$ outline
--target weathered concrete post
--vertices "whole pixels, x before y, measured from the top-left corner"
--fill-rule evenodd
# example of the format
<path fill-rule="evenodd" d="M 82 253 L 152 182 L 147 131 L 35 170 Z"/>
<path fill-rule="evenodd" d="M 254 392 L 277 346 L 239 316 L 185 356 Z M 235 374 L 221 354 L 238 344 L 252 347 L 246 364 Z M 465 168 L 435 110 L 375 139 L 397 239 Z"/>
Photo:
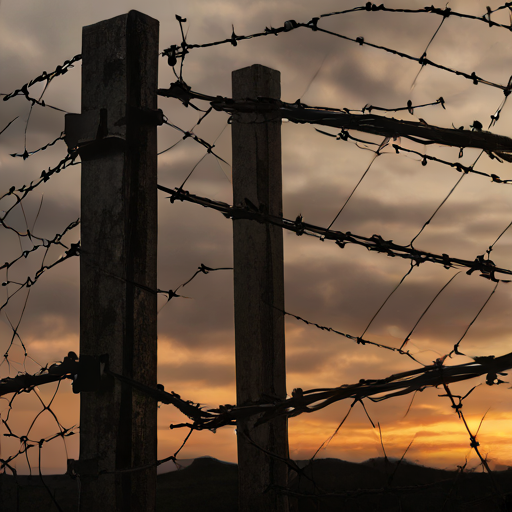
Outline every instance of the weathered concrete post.
<path fill-rule="evenodd" d="M 82 162 L 80 288 L 80 362 L 88 356 L 108 355 L 109 370 L 156 388 L 157 333 L 156 329 L 157 177 L 156 123 L 153 116 L 157 106 L 158 36 L 160 22 L 136 11 L 83 28 L 82 111 L 78 118 L 67 120 L 66 131 L 76 129 Z M 156 467 L 133 471 L 122 471 L 156 463 L 157 445 L 157 403 L 129 386 L 108 378 L 103 380 L 100 391 L 81 391 L 79 472 L 81 484 L 80 512 L 148 512 L 155 510 Z"/>
<path fill-rule="evenodd" d="M 286 395 L 284 324 L 283 314 L 277 308 L 284 310 L 283 241 L 281 228 L 248 220 L 237 220 L 233 222 L 236 361 L 237 403 L 243 405 L 257 401 L 264 396 L 284 399 Z M 274 113 L 265 118 L 259 114 L 238 114 L 234 116 L 232 126 L 233 181 L 233 205 L 247 205 L 246 199 L 265 213 L 282 216 L 281 121 Z M 287 419 L 280 418 L 254 429 L 255 419 L 240 421 L 237 426 L 238 438 L 239 512 L 282 512 L 288 509 L 287 497 L 272 490 L 272 486 L 287 486 L 287 466 L 251 445 L 244 434 L 248 435 L 252 441 L 265 450 L 281 457 L 288 457 Z M 259 96 L 280 99 L 280 73 L 259 64 L 232 72 L 233 99 L 255 98 Z"/>

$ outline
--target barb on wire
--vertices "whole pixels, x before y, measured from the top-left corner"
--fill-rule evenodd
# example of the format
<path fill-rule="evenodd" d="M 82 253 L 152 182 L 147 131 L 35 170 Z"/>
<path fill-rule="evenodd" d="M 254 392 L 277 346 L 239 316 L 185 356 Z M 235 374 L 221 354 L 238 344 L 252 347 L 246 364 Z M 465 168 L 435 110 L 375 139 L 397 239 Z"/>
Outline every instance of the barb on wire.
<path fill-rule="evenodd" d="M 73 377 L 77 370 L 76 355 L 71 351 L 61 363 L 56 363 L 49 366 L 47 365 L 35 374 L 19 373 L 16 377 L 0 379 L 0 397 L 9 394 L 13 395 L 8 402 L 7 415 L 1 420 L 8 432 L 5 436 L 18 439 L 20 443 L 19 451 L 5 459 L 0 458 L 0 469 L 7 468 L 16 476 L 16 470 L 11 463 L 19 456 L 25 456 L 31 474 L 32 470 L 27 451 L 34 446 L 39 446 L 39 459 L 41 455 L 41 450 L 43 445 L 55 439 L 62 438 L 66 450 L 65 438 L 75 434 L 76 426 L 67 428 L 62 425 L 52 407 L 54 401 L 58 391 L 61 380 Z M 20 394 L 34 392 L 41 404 L 42 408 L 32 421 L 28 429 L 24 435 L 15 434 L 9 425 L 10 414 L 13 409 L 13 403 Z M 32 430 L 38 419 L 45 411 L 49 412 L 58 426 L 59 431 L 55 434 L 35 441 L 29 437 Z M 49 383 L 58 383 L 50 401 L 46 404 L 37 391 L 37 386 Z M 39 472 L 41 472 L 41 464 L 39 464 Z"/>
<path fill-rule="evenodd" d="M 204 118 L 212 112 L 213 108 L 211 108 L 207 110 L 205 114 L 201 116 L 191 129 L 186 132 L 192 133 L 195 128 L 202 122 Z M 169 147 L 157 153 L 159 155 L 163 154 L 172 149 L 182 142 L 187 137 L 183 137 Z"/>
<path fill-rule="evenodd" d="M 445 21 L 446 21 L 447 17 L 444 16 L 435 32 L 429 41 L 423 53 L 421 58 L 424 59 L 427 57 L 427 53 L 428 49 L 439 32 Z M 413 81 L 411 88 L 414 88 L 421 72 L 424 68 L 425 64 L 423 64 L 420 68 Z"/>
<path fill-rule="evenodd" d="M 29 288 L 33 286 L 45 272 L 51 269 L 74 256 L 79 256 L 80 246 L 80 242 L 70 244 L 70 248 L 59 258 L 49 265 L 42 264 L 40 268 L 36 272 L 33 278 L 29 276 L 24 282 L 19 282 L 8 279 L 2 283 L 2 286 L 7 286 L 10 284 L 14 284 L 18 286 L 15 292 L 9 295 L 4 303 L 0 306 L 0 310 L 4 308 L 12 297 L 24 288 Z"/>
<path fill-rule="evenodd" d="M 188 44 L 185 40 L 182 29 L 182 42 L 180 46 L 173 45 L 163 51 L 162 55 L 167 57 L 170 65 L 174 67 L 178 58 L 181 58 L 181 68 L 185 55 L 193 49 L 210 47 L 228 43 L 236 47 L 239 41 L 288 32 L 300 28 L 306 28 L 316 32 L 320 32 L 355 43 L 361 46 L 365 45 L 403 58 L 417 62 L 423 67 L 428 65 L 470 80 L 476 85 L 480 83 L 503 90 L 506 95 L 510 94 L 511 90 L 510 86 L 505 86 L 491 82 L 480 77 L 473 71 L 471 74 L 439 64 L 427 59 L 426 52 L 419 58 L 388 47 L 367 42 L 362 36 L 354 38 L 319 27 L 318 22 L 323 18 L 334 15 L 360 11 L 374 11 L 421 13 L 442 14 L 443 20 L 452 15 L 484 21 L 490 26 L 500 26 L 511 30 L 510 26 L 501 25 L 490 20 L 490 13 L 487 19 L 480 18 L 455 12 L 448 8 L 443 10 L 434 7 L 414 10 L 400 9 L 387 9 L 382 4 L 378 6 L 369 2 L 364 6 L 334 13 L 323 14 L 313 18 L 306 23 L 299 23 L 294 20 L 287 20 L 281 28 L 270 28 L 266 27 L 264 32 L 260 32 L 245 36 L 236 35 L 233 27 L 231 37 L 222 40 L 201 44 Z M 182 79 L 182 74 L 180 70 L 180 79 Z"/>
<path fill-rule="evenodd" d="M 375 319 L 386 304 L 392 296 L 398 289 L 404 281 L 411 273 L 414 267 L 416 266 L 414 261 L 411 261 L 409 269 L 390 293 L 376 312 L 372 317 L 361 335 L 362 338 L 366 333 L 372 324 Z"/>
<path fill-rule="evenodd" d="M 476 170 L 471 166 L 466 166 L 458 162 L 451 162 L 430 155 L 406 148 L 397 144 L 393 144 L 393 147 L 398 155 L 401 151 L 404 152 L 414 154 L 422 158 L 422 165 L 426 166 L 428 161 L 433 161 L 454 168 L 459 172 L 466 174 L 470 173 L 491 178 L 492 183 L 512 184 L 512 179 L 501 179 L 498 175 Z M 503 154 L 497 154 L 489 153 L 495 158 L 503 158 Z M 505 158 L 510 158 L 511 155 L 505 154 Z"/>
<path fill-rule="evenodd" d="M 316 27 L 315 30 L 352 42 L 359 44 L 361 46 L 365 45 L 397 56 L 408 60 L 415 61 L 423 67 L 427 65 L 465 78 L 472 81 L 476 86 L 480 83 L 503 91 L 505 95 L 509 95 L 511 91 L 510 86 L 506 86 L 489 81 L 480 77 L 473 71 L 471 74 L 466 72 L 450 68 L 441 64 L 436 63 L 428 59 L 424 56 L 418 58 L 400 51 L 387 47 L 367 42 L 363 37 L 352 38 L 332 31 Z"/>
<path fill-rule="evenodd" d="M 195 277 L 201 273 L 206 275 L 210 272 L 221 270 L 232 270 L 234 267 L 228 267 L 212 268 L 205 265 L 202 262 L 195 273 L 187 281 L 180 285 L 174 290 L 169 290 L 167 291 L 159 289 L 156 292 L 160 294 L 167 295 L 167 303 L 174 297 L 180 298 L 178 297 L 182 297 L 176 293 L 181 288 L 182 288 L 189 284 Z M 160 312 L 162 308 L 158 311 Z"/>
<path fill-rule="evenodd" d="M 487 258 L 489 258 L 491 253 L 494 248 L 495 245 L 508 230 L 512 225 L 512 222 L 510 222 L 507 226 L 500 234 L 493 243 L 489 247 L 486 251 Z"/>
<path fill-rule="evenodd" d="M 328 17 L 362 11 L 371 12 L 384 12 L 395 13 L 418 14 L 433 14 L 441 16 L 445 19 L 449 17 L 456 17 L 478 21 L 486 23 L 489 27 L 497 27 L 504 28 L 508 30 L 512 30 L 512 25 L 505 25 L 491 21 L 490 16 L 493 13 L 510 7 L 512 3 L 508 2 L 501 6 L 493 10 L 487 7 L 487 12 L 481 16 L 472 15 L 455 11 L 448 7 L 442 8 L 432 6 L 417 9 L 397 8 L 387 8 L 383 4 L 377 5 L 371 2 L 367 2 L 364 6 L 352 8 L 347 10 L 334 12 L 321 15 L 321 17 Z"/>
<path fill-rule="evenodd" d="M 50 383 L 57 382 L 66 379 L 71 379 L 78 374 L 79 366 L 76 355 L 72 351 L 59 363 L 55 363 L 49 366 L 47 365 L 35 374 L 21 373 L 14 377 L 9 377 L 0 379 L 0 396 L 13 393 L 16 394 L 31 392 L 35 387 Z"/>
<path fill-rule="evenodd" d="M 408 100 L 406 107 L 388 108 L 380 107 L 372 105 L 365 105 L 361 110 L 344 109 L 347 113 L 358 112 L 365 114 L 366 112 L 370 113 L 374 110 L 385 112 L 391 112 L 408 111 L 412 115 L 414 115 L 414 110 L 421 108 L 438 105 L 441 105 L 443 109 L 446 109 L 445 105 L 445 101 L 443 97 L 439 97 L 436 101 L 417 105 L 413 105 L 411 100 Z"/>
<path fill-rule="evenodd" d="M 476 148 L 499 155 L 503 158 L 502 153 L 507 157 L 512 153 L 512 138 L 479 129 L 465 130 L 438 127 L 421 122 L 399 120 L 374 114 L 354 114 L 348 109 L 342 109 L 327 107 L 310 106 L 299 102 L 293 103 L 288 103 L 275 99 L 263 98 L 236 100 L 220 96 L 211 96 L 195 92 L 187 85 L 181 82 L 171 83 L 170 89 L 158 89 L 158 95 L 165 97 L 172 97 L 180 99 L 184 104 L 188 104 L 192 98 L 209 102 L 213 109 L 226 112 L 231 114 L 252 112 L 269 113 L 273 112 L 281 117 L 298 124 L 313 124 L 337 128 L 343 130 L 339 138 L 344 139 L 346 130 L 353 130 L 391 138 L 403 137 L 423 145 L 428 144 L 437 144 L 462 148 Z"/>
<path fill-rule="evenodd" d="M 16 157 L 21 157 L 25 160 L 30 156 L 41 151 L 43 151 L 50 147 L 54 145 L 60 140 L 64 140 L 64 132 L 61 132 L 61 133 L 56 139 L 40 148 L 29 152 L 25 149 L 26 150 L 22 153 L 13 153 L 9 156 Z"/>
<path fill-rule="evenodd" d="M 43 170 L 39 179 L 31 181 L 29 185 L 24 185 L 18 189 L 13 185 L 7 192 L 0 196 L 0 201 L 5 198 L 11 196 L 15 197 L 15 202 L 5 211 L 0 214 L 0 225 L 2 225 L 8 229 L 13 229 L 8 227 L 4 221 L 11 211 L 31 192 L 40 185 L 47 182 L 54 174 L 58 174 L 65 168 L 80 164 L 75 160 L 79 157 L 78 152 L 73 152 L 68 154 L 54 167 L 47 170 Z"/>
<path fill-rule="evenodd" d="M 419 361 L 407 350 L 403 350 L 403 347 L 398 348 L 371 341 L 363 338 L 362 336 L 356 336 L 342 332 L 331 327 L 324 326 L 283 310 L 276 308 L 284 314 L 300 321 L 307 325 L 311 325 L 323 331 L 331 332 L 351 340 L 360 345 L 369 345 L 399 353 L 400 355 L 404 355 L 410 358 L 417 363 L 426 366 Z"/>
<path fill-rule="evenodd" d="M 446 196 L 428 219 L 423 225 L 417 234 L 413 238 L 409 244 L 412 248 L 414 243 L 421 234 L 430 223 L 440 210 L 442 207 L 451 196 L 457 188 L 467 173 L 460 175 L 460 177 L 454 185 L 450 190 Z M 471 167 L 474 167 L 482 155 L 484 151 L 482 150 L 473 163 Z M 462 152 L 462 147 L 460 151 Z"/>
<path fill-rule="evenodd" d="M 234 425 L 237 420 L 257 416 L 256 427 L 279 416 L 294 417 L 304 413 L 315 412 L 341 400 L 350 399 L 358 401 L 367 398 L 374 402 L 378 402 L 433 387 L 471 379 L 486 375 L 488 385 L 498 385 L 501 381 L 494 376 L 512 368 L 512 352 L 499 357 L 490 356 L 474 358 L 474 362 L 450 366 L 445 366 L 437 360 L 434 364 L 418 369 L 392 375 L 383 379 L 361 379 L 358 383 L 331 388 L 307 390 L 298 389 L 290 398 L 273 400 L 269 402 L 268 397 L 244 406 L 225 405 L 206 411 L 212 416 L 195 420 L 194 424 L 187 423 L 171 425 L 171 428 L 215 429 L 227 425 Z"/>
<path fill-rule="evenodd" d="M 10 125 L 20 117 L 18 116 L 17 116 L 12 120 L 0 131 L 0 135 L 8 129 Z"/>
<path fill-rule="evenodd" d="M 157 389 L 151 388 L 152 387 L 140 383 L 132 379 L 106 369 L 105 373 L 112 376 L 119 381 L 131 386 L 145 394 L 164 404 L 172 405 L 178 409 L 183 414 L 194 421 L 199 422 L 207 418 L 212 418 L 214 415 L 207 411 L 203 411 L 200 404 L 187 400 L 183 400 L 180 395 L 172 391 L 169 393 L 164 390 L 164 386 L 160 384 L 158 385 Z"/>
<path fill-rule="evenodd" d="M 367 146 L 381 146 L 381 144 L 359 138 L 352 135 L 347 131 L 342 129 L 338 134 L 334 134 L 326 132 L 326 131 L 315 128 L 315 131 L 324 135 L 328 136 L 337 140 L 346 141 L 353 141 L 358 148 L 364 149 L 368 149 L 372 151 L 374 150 L 364 147 Z M 361 146 L 357 143 L 364 144 Z M 386 137 L 385 140 L 389 138 Z"/>
<path fill-rule="evenodd" d="M 410 338 L 418 325 L 421 321 L 430 308 L 434 303 L 440 295 L 447 287 L 460 273 L 460 271 L 451 277 L 448 281 L 439 291 L 428 305 L 419 318 L 411 330 L 407 335 L 401 345 L 400 349 L 403 349 L 406 344 L 410 341 Z"/>
<path fill-rule="evenodd" d="M 82 58 L 81 54 L 77 54 L 71 59 L 65 61 L 62 65 L 58 65 L 54 71 L 50 73 L 43 71 L 43 73 L 25 84 L 20 88 L 4 96 L 2 101 L 6 101 L 19 95 L 23 95 L 26 99 L 32 103 L 32 105 L 37 104 L 44 107 L 46 106 L 66 113 L 66 111 L 48 105 L 44 102 L 30 96 L 29 88 L 38 83 L 45 82 L 47 87 L 52 80 L 57 77 L 65 74 L 72 68 L 74 63 L 80 61 Z"/>
<path fill-rule="evenodd" d="M 478 318 L 494 294 L 499 284 L 499 281 L 493 288 L 490 294 L 475 316 L 469 324 L 460 338 L 454 345 L 453 350 L 447 355 L 451 358 L 453 353 L 459 355 L 465 355 L 459 349 L 460 344 L 467 334 L 469 330 Z"/>
<path fill-rule="evenodd" d="M 171 123 L 167 120 L 164 120 L 164 124 L 168 125 L 184 134 L 183 139 L 191 138 L 203 146 L 207 149 L 207 154 L 211 153 L 214 156 L 229 166 L 229 163 L 224 160 L 213 151 L 214 145 L 208 143 L 208 142 L 189 131 L 186 131 Z"/>
<path fill-rule="evenodd" d="M 276 28 L 270 27 L 266 27 L 264 31 L 246 35 L 236 35 L 233 26 L 231 37 L 220 40 L 201 44 L 190 44 L 186 42 L 182 31 L 182 43 L 179 45 L 172 45 L 162 52 L 162 56 L 167 57 L 169 65 L 173 67 L 177 64 L 177 58 L 181 58 L 193 49 L 204 48 L 226 44 L 237 46 L 238 42 L 271 35 L 277 36 L 282 33 L 286 33 L 301 27 L 308 28 L 314 31 L 319 30 L 318 22 L 323 18 L 359 12 L 379 12 L 421 14 L 431 14 L 438 15 L 443 17 L 443 21 L 450 16 L 463 18 L 483 22 L 491 27 L 498 27 L 512 30 L 512 25 L 504 25 L 491 20 L 491 14 L 500 10 L 508 7 L 509 3 L 494 10 L 488 11 L 482 16 L 476 16 L 455 11 L 447 7 L 443 9 L 432 6 L 419 9 L 405 9 L 387 8 L 382 4 L 378 5 L 368 2 L 364 5 L 340 11 L 320 14 L 306 23 L 299 23 L 294 20 L 289 20 L 284 22 L 283 26 Z M 186 19 L 176 17 L 180 22 L 186 22 Z"/>
<path fill-rule="evenodd" d="M 419 250 L 411 246 L 403 246 L 396 244 L 391 240 L 385 240 L 379 235 L 374 235 L 370 237 L 366 237 L 348 232 L 334 231 L 304 222 L 301 215 L 294 221 L 280 217 L 264 214 L 252 208 L 248 205 L 244 207 L 240 206 L 232 206 L 225 203 L 194 195 L 186 191 L 176 189 L 174 190 L 158 185 L 157 188 L 169 194 L 171 203 L 177 200 L 189 202 L 219 211 L 227 218 L 252 220 L 262 223 L 268 223 L 279 226 L 284 229 L 294 232 L 299 236 L 303 234 L 316 237 L 323 241 L 327 240 L 334 241 L 340 248 L 344 248 L 347 243 L 359 245 L 365 247 L 369 250 L 386 254 L 391 257 L 399 257 L 413 261 L 418 265 L 427 262 L 441 264 L 446 268 L 468 268 L 466 273 L 470 275 L 476 271 L 480 272 L 481 276 L 492 281 L 511 282 L 511 280 L 496 279 L 495 273 L 512 275 L 512 270 L 498 267 L 490 260 L 481 255 L 472 260 L 451 257 L 447 254 L 441 255 Z"/>
<path fill-rule="evenodd" d="M 8 269 L 18 261 L 23 258 L 27 258 L 32 253 L 43 247 L 48 251 L 51 245 L 58 245 L 66 249 L 70 249 L 62 242 L 62 238 L 70 231 L 80 224 L 80 220 L 78 219 L 72 222 L 65 228 L 63 232 L 55 235 L 53 239 L 46 239 L 35 236 L 29 231 L 26 233 L 17 233 L 21 236 L 26 236 L 30 238 L 30 240 L 38 240 L 42 242 L 41 244 L 34 244 L 32 248 L 23 251 L 21 255 L 9 262 L 6 262 L 0 266 L 0 270 L 4 269 Z"/>

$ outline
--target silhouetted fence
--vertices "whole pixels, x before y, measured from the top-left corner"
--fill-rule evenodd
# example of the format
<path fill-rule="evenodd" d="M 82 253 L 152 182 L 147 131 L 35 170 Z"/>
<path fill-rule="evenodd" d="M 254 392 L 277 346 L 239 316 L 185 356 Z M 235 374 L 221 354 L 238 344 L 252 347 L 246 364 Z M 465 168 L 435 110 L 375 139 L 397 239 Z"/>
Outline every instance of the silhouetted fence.
<path fill-rule="evenodd" d="M 322 409 L 341 400 L 351 400 L 351 407 L 330 439 L 338 432 L 354 406 L 366 400 L 378 402 L 440 386 L 467 431 L 470 445 L 492 477 L 486 456 L 480 451 L 476 432 L 470 429 L 462 410 L 466 396 L 453 395 L 450 384 L 485 376 L 486 385 L 498 385 L 512 366 L 512 355 L 482 355 L 467 364 L 446 365 L 447 357 L 461 353 L 461 342 L 500 284 L 511 284 L 512 269 L 499 267 L 489 258 L 495 245 L 512 224 L 508 225 L 483 254 L 464 258 L 418 250 L 413 244 L 467 174 L 478 174 L 498 184 L 510 185 L 512 181 L 474 168 L 482 153 L 504 162 L 512 162 L 512 139 L 483 130 L 483 125 L 476 120 L 470 130 L 441 128 L 421 122 L 399 120 L 371 113 L 408 111 L 446 103 L 442 97 L 430 103 L 389 108 L 367 105 L 361 110 L 308 106 L 299 100 L 293 104 L 281 100 L 278 71 L 256 65 L 233 73 L 233 98 L 196 93 L 183 79 L 184 60 L 191 50 L 285 33 L 303 28 L 341 38 L 416 62 L 422 70 L 426 65 L 502 91 L 505 97 L 491 117 L 490 128 L 498 121 L 512 89 L 512 76 L 506 84 L 495 83 L 470 72 L 453 69 L 427 59 L 427 50 L 443 24 L 451 16 L 484 22 L 490 27 L 512 29 L 491 19 L 496 11 L 512 8 L 512 1 L 479 17 L 456 12 L 449 8 L 393 9 L 367 2 L 364 6 L 321 15 L 307 22 L 286 21 L 283 26 L 240 37 L 234 29 L 230 38 L 203 44 L 188 44 L 183 31 L 184 19 L 178 16 L 183 41 L 161 52 L 177 76 L 168 89 L 157 89 L 158 22 L 136 11 L 84 28 L 83 53 L 4 96 L 4 101 L 22 95 L 34 106 L 58 109 L 31 95 L 30 86 L 49 83 L 83 60 L 82 114 L 67 115 L 64 133 L 40 149 L 11 154 L 24 160 L 64 139 L 69 152 L 55 167 L 43 170 L 39 179 L 19 188 L 12 186 L 0 198 L 8 206 L 0 214 L 0 226 L 33 245 L 0 267 L 5 270 L 6 299 L 0 311 L 22 290 L 29 291 L 42 274 L 73 256 L 80 256 L 81 288 L 80 355 L 70 351 L 63 361 L 42 367 L 38 373 L 23 372 L 0 379 L 0 396 L 9 396 L 9 412 L 2 420 L 8 436 L 19 439 L 18 454 L 1 454 L 1 467 L 17 474 L 12 462 L 36 446 L 40 451 L 47 442 L 75 434 L 77 427 L 65 428 L 52 410 L 53 399 L 46 404 L 37 393 L 37 386 L 72 379 L 74 392 L 81 394 L 80 460 L 68 459 L 68 473 L 81 481 L 80 510 L 155 510 L 156 466 L 176 458 L 194 430 L 214 430 L 227 425 L 237 425 L 239 457 L 240 510 L 288 510 L 288 470 L 304 473 L 288 454 L 287 419 Z M 233 222 L 237 383 L 237 405 L 223 405 L 207 410 L 156 383 L 156 344 L 157 294 L 165 295 L 168 302 L 200 273 L 231 269 L 200 266 L 191 278 L 174 290 L 160 290 L 156 278 L 156 189 L 166 193 L 171 202 L 184 201 L 218 211 Z M 411 262 L 408 271 L 379 308 L 361 335 L 349 334 L 289 312 L 284 302 L 282 229 L 345 247 L 348 243 Z M 375 318 L 411 272 L 425 262 L 480 275 L 496 285 L 450 353 L 425 366 L 407 346 L 414 329 L 454 276 L 438 292 L 398 348 L 363 337 Z M 459 180 L 408 245 L 400 245 L 377 234 L 367 236 L 330 229 L 377 158 L 388 144 L 398 153 L 418 155 L 423 166 L 432 160 L 462 173 Z M 338 140 L 366 144 L 376 155 L 328 228 L 308 223 L 300 215 L 293 221 L 282 214 L 280 124 L 283 119 L 299 124 L 310 124 L 340 129 L 338 134 L 316 130 Z M 157 96 L 177 99 L 202 113 L 197 125 L 213 110 L 228 114 L 233 130 L 233 205 L 189 193 L 183 188 L 196 167 L 175 190 L 157 184 L 156 126 L 169 125 L 205 148 L 207 153 L 226 163 L 214 150 L 214 145 L 170 122 L 156 104 Z M 286 315 L 364 346 L 370 345 L 406 356 L 421 367 L 378 379 L 361 379 L 358 383 L 313 390 L 298 388 L 286 396 L 284 321 Z M 318 25 L 323 18 L 361 11 L 440 15 L 441 23 L 421 57 L 324 29 Z M 49 239 L 12 227 L 8 218 L 31 192 L 67 168 L 78 164 L 82 165 L 82 216 Z M 157 461 L 157 403 L 173 405 L 189 420 L 170 427 L 190 429 L 183 443 L 173 455 Z M 480 155 L 471 166 L 434 157 L 391 142 L 399 137 L 418 143 L 450 146 L 481 149 Z M 10 427 L 9 415 L 16 398 L 24 393 L 36 393 L 43 407 L 23 436 Z M 40 268 L 23 282 L 9 279 L 12 266 L 36 253 L 44 253 Z M 58 425 L 58 433 L 40 440 L 30 439 L 30 432 L 39 415 L 49 410 Z M 16 325 L 9 320 L 12 334 L 3 359 L 9 365 L 9 350 L 19 340 L 26 357 L 30 357 L 18 331 L 23 314 Z M 81 241 L 65 244 L 62 238 L 81 224 Z M 48 264 L 45 259 L 52 246 L 62 246 L 64 255 Z M 354 136 L 353 131 L 382 136 L 385 142 L 377 143 Z M 494 481 L 496 496 L 503 501 L 507 496 Z M 206 102 L 207 110 L 197 107 L 196 102 Z M 0 135 L 9 129 L 15 118 L 0 131 Z"/>

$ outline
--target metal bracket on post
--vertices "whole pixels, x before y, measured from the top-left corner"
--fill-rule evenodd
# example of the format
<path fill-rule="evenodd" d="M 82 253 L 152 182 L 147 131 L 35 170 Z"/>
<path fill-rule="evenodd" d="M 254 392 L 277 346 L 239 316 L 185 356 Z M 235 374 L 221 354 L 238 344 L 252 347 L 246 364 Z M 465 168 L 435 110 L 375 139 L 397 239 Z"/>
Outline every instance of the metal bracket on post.
<path fill-rule="evenodd" d="M 107 109 L 97 109 L 78 114 L 65 114 L 65 134 L 64 139 L 68 147 L 68 151 L 77 150 L 82 154 L 84 149 L 92 145 L 96 146 L 99 141 L 103 141 L 108 136 L 107 119 Z"/>
<path fill-rule="evenodd" d="M 125 135 L 118 133 L 109 133 L 107 114 L 107 110 L 105 108 L 92 110 L 79 114 L 65 114 L 65 134 L 64 139 L 68 147 L 68 151 L 78 150 L 81 157 L 87 157 L 93 152 L 97 153 L 98 149 L 105 150 L 118 147 L 124 147 L 126 140 Z M 147 108 L 136 108 L 127 106 L 127 113 L 128 117 L 132 118 L 141 124 L 148 125 L 154 125 L 161 126 L 164 122 L 164 116 L 163 111 L 159 109 L 155 110 Z M 113 123 L 115 127 L 125 126 L 128 118 L 124 117 Z"/>
<path fill-rule="evenodd" d="M 108 369 L 108 353 L 100 356 L 81 355 L 78 362 L 78 373 L 72 384 L 73 392 L 76 394 L 83 392 L 98 391 L 104 388 L 105 374 Z"/>

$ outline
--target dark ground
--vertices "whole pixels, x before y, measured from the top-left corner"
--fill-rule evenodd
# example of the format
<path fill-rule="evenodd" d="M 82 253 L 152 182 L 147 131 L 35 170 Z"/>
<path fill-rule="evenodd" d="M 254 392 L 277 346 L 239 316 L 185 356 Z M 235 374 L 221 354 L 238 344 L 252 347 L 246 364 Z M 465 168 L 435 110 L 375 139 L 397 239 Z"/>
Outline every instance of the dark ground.
<path fill-rule="evenodd" d="M 396 462 L 387 462 L 382 459 L 371 460 L 361 464 L 351 463 L 335 459 L 321 459 L 306 467 L 301 476 L 291 473 L 291 488 L 294 494 L 309 495 L 310 497 L 299 496 L 293 509 L 299 512 L 313 511 L 328 512 L 333 511 L 356 512 L 416 512 L 431 511 L 464 512 L 483 511 L 487 512 L 512 510 L 512 500 L 505 506 L 495 490 L 489 475 L 480 473 L 458 473 L 429 468 L 403 462 L 397 467 Z M 187 468 L 158 476 L 157 511 L 218 512 L 233 512 L 237 510 L 237 466 L 208 458 L 197 459 Z M 38 476 L 22 476 L 0 475 L 0 512 L 58 512 L 56 508 Z M 78 488 L 77 481 L 65 475 L 44 476 L 46 483 L 64 512 L 77 512 Z M 504 493 L 512 492 L 512 470 L 493 473 L 495 481 Z M 334 493 L 345 493 L 349 495 L 341 496 Z"/>

